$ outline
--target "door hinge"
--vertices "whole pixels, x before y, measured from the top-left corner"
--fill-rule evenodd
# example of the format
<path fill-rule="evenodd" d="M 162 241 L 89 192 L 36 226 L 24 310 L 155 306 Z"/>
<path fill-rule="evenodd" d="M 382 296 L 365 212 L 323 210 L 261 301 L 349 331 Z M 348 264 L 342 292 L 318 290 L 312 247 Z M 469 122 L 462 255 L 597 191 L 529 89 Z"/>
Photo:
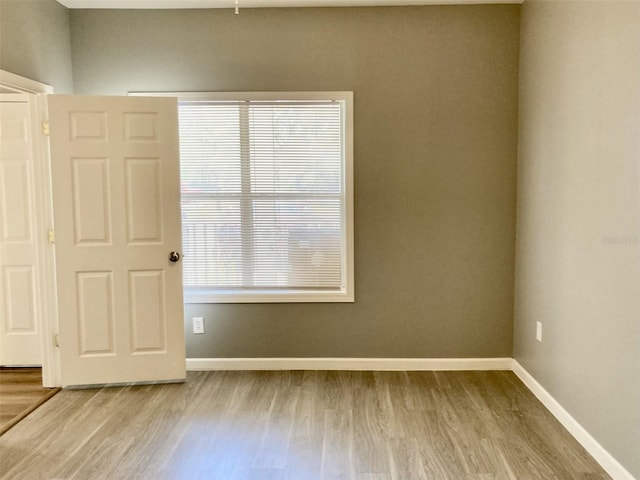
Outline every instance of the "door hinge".
<path fill-rule="evenodd" d="M 48 136 L 50 136 L 50 126 L 48 121 L 46 121 L 42 123 L 42 125 L 43 135 Z"/>
<path fill-rule="evenodd" d="M 56 333 L 53 337 L 54 345 L 55 347 L 59 347 L 59 335 L 57 334 Z"/>
<path fill-rule="evenodd" d="M 55 234 L 54 230 L 48 230 L 48 236 L 47 234 L 48 242 L 51 244 L 55 244 Z"/>

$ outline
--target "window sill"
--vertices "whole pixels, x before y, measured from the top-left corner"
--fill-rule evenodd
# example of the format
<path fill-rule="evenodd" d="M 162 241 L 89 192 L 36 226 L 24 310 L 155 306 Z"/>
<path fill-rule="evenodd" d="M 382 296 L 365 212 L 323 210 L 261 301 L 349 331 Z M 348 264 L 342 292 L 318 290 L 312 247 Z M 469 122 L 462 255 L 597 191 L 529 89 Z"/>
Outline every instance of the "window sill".
<path fill-rule="evenodd" d="M 185 289 L 184 296 L 184 303 L 189 304 L 216 303 L 226 304 L 237 303 L 353 303 L 355 300 L 352 292 L 342 291 L 306 291 L 302 292 L 289 290 L 255 290 L 250 292 L 233 290 L 212 292 L 204 290 L 195 290 Z"/>

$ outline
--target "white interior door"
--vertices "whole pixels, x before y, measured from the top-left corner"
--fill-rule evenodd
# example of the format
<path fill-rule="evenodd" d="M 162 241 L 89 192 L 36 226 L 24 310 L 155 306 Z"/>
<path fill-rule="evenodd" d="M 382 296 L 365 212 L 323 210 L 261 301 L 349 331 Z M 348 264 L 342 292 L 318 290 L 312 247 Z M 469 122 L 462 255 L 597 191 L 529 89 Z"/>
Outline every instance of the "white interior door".
<path fill-rule="evenodd" d="M 72 385 L 176 380 L 185 379 L 185 355 L 181 261 L 170 262 L 170 252 L 181 249 L 179 161 L 176 98 L 62 96 L 53 94 L 48 100 L 49 113 L 57 276 L 61 381 L 64 386 Z"/>
<path fill-rule="evenodd" d="M 38 253 L 44 232 L 38 232 L 36 218 L 37 213 L 35 196 L 34 163 L 34 149 L 31 116 L 30 95 L 16 94 L 0 94 L 0 365 L 10 366 L 21 365 L 38 365 L 42 364 L 41 341 L 41 304 L 39 288 L 40 274 Z"/>

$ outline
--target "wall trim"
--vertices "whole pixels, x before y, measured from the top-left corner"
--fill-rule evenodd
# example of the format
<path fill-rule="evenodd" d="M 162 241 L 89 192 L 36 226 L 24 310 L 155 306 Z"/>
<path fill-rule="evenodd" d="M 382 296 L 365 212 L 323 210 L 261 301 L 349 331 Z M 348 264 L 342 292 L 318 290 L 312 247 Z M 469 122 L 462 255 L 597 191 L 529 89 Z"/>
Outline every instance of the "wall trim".
<path fill-rule="evenodd" d="M 186 358 L 187 371 L 220 370 L 341 370 L 364 371 L 410 371 L 485 370 L 511 370 L 513 359 L 506 358 Z"/>
<path fill-rule="evenodd" d="M 614 480 L 635 480 L 632 474 L 625 469 L 575 418 L 566 410 L 562 406 L 535 378 L 522 367 L 517 360 L 513 359 L 513 371 L 518 377 L 568 431 L 587 451 L 603 468 Z"/>
<path fill-rule="evenodd" d="M 42 83 L 4 70 L 0 70 L 0 85 L 6 88 L 20 93 L 39 94 L 53 94 L 53 87 Z"/>
<path fill-rule="evenodd" d="M 241 9 L 252 8 L 297 7 L 346 7 L 434 5 L 495 4 L 520 4 L 524 0 L 244 0 L 240 6 Z M 145 9 L 149 8 L 156 9 L 233 8 L 233 3 L 228 0 L 58 0 L 61 4 L 70 9 L 83 9 L 98 8 L 107 9 L 111 8 L 126 9 Z"/>

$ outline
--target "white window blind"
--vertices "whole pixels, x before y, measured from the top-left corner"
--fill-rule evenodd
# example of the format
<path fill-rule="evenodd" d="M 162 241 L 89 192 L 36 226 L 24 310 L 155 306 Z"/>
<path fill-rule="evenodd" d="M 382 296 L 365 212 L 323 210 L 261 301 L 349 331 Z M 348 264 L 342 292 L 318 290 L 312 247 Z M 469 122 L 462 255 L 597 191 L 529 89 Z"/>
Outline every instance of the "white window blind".
<path fill-rule="evenodd" d="M 352 296 L 347 287 L 352 281 L 349 268 L 350 258 L 348 189 L 346 156 L 345 101 L 331 99 L 296 100 L 182 100 L 179 105 L 184 269 L 185 294 L 212 301 L 296 301 L 296 295 L 311 300 L 343 301 L 338 296 Z"/>

